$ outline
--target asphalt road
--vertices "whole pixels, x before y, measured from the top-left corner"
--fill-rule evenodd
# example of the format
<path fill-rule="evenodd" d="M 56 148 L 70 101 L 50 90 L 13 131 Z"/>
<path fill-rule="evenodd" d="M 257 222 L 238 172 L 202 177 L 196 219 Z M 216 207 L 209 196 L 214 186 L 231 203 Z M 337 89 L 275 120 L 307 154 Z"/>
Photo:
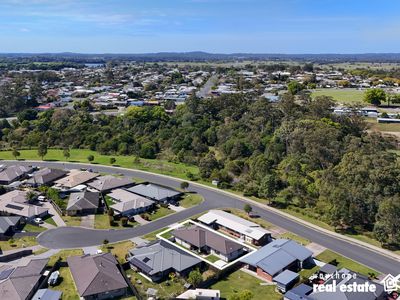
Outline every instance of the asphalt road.
<path fill-rule="evenodd" d="M 204 85 L 197 93 L 197 97 L 202 98 L 206 98 L 209 94 L 211 90 L 211 88 L 215 85 L 218 80 L 218 76 L 216 75 L 212 75 L 207 81 Z"/>
<path fill-rule="evenodd" d="M 245 202 L 241 199 L 223 193 L 216 190 L 212 190 L 199 186 L 191 185 L 188 189 L 202 195 L 206 199 L 203 203 L 197 206 L 152 222 L 148 224 L 129 229 L 119 230 L 94 230 L 75 227 L 64 227 L 49 230 L 41 234 L 38 238 L 39 244 L 45 247 L 55 249 L 84 247 L 88 246 L 101 245 L 104 239 L 114 242 L 120 241 L 144 235 L 172 224 L 188 218 L 196 214 L 204 212 L 210 209 L 227 207 L 234 208 L 242 208 Z M 264 209 L 258 207 L 254 207 L 254 212 L 267 221 L 343 255 L 379 271 L 383 273 L 396 275 L 400 273 L 400 261 L 381 254 L 352 243 L 311 228 L 274 212 Z M 128 177 L 134 177 L 139 178 L 166 186 L 179 187 L 181 181 L 154 174 L 144 173 L 139 171 L 118 169 L 112 167 L 95 165 L 91 165 L 93 171 L 105 173 L 118 173 Z M 79 164 L 48 162 L 19 162 L 22 164 L 59 168 L 71 169 L 78 168 L 87 168 L 86 164 Z M 2 161 L 0 164 L 15 164 L 15 162 L 8 162 Z"/>

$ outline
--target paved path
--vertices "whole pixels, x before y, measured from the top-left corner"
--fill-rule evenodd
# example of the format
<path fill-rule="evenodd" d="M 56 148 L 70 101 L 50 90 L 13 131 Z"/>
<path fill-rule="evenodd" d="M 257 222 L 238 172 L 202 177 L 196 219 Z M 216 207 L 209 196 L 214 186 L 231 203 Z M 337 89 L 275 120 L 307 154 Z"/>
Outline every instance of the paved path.
<path fill-rule="evenodd" d="M 92 230 L 76 227 L 64 227 L 48 230 L 38 236 L 38 242 L 48 248 L 71 248 L 100 245 L 104 239 L 114 242 L 130 239 L 141 236 L 192 216 L 216 208 L 222 208 L 226 207 L 242 209 L 245 203 L 251 201 L 242 197 L 193 183 L 191 183 L 190 190 L 201 194 L 206 200 L 199 205 L 154 221 L 144 225 L 122 230 Z M 253 211 L 263 219 L 277 226 L 301 236 L 311 241 L 384 273 L 398 274 L 400 269 L 400 259 L 395 255 L 381 250 L 373 246 L 362 243 L 323 229 L 263 205 L 252 202 Z M 179 188 L 181 180 L 169 177 L 141 171 L 119 168 L 96 165 L 49 162 L 26 162 L 17 162 L 21 164 L 71 169 L 82 168 L 90 168 L 97 172 L 106 173 L 120 173 L 128 177 L 136 177 L 148 181 L 172 187 Z M 15 164 L 15 161 L 2 161 L 2 164 Z"/>
<path fill-rule="evenodd" d="M 53 205 L 49 202 L 44 202 L 43 205 L 43 207 L 45 207 L 49 210 L 49 214 L 53 216 L 52 217 L 54 221 L 59 227 L 62 226 L 66 226 L 65 222 L 64 221 L 59 214 L 55 209 Z"/>
<path fill-rule="evenodd" d="M 135 221 L 138 223 L 142 225 L 148 224 L 150 222 L 144 219 L 139 215 L 135 215 L 137 216 L 134 216 Z"/>

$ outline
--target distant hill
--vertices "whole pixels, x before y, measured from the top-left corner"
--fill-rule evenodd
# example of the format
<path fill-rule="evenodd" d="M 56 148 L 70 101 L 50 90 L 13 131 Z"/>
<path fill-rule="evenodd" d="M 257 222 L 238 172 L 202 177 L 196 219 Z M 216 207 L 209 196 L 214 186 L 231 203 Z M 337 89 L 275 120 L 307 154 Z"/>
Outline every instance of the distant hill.
<path fill-rule="evenodd" d="M 376 53 L 354 54 L 262 54 L 242 53 L 220 54 L 197 51 L 195 52 L 165 52 L 153 53 L 131 54 L 89 54 L 71 53 L 67 52 L 63 53 L 42 53 L 38 54 L 30 53 L 0 53 L 0 59 L 6 59 L 17 60 L 23 58 L 38 61 L 63 61 L 86 62 L 104 62 L 112 60 L 125 61 L 137 61 L 160 62 L 171 61 L 175 62 L 184 61 L 197 61 L 201 62 L 212 61 L 227 61 L 260 60 L 264 60 L 285 61 L 289 60 L 298 61 L 307 61 L 324 63 L 333 62 L 400 62 L 400 53 Z"/>

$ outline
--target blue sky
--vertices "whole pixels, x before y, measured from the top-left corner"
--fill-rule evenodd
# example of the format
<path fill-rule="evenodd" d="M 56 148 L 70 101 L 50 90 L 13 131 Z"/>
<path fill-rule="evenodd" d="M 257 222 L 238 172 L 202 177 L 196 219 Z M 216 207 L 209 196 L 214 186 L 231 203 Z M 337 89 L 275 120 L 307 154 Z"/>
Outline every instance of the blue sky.
<path fill-rule="evenodd" d="M 378 52 L 400 52 L 400 1 L 394 0 L 219 0 L 0 0 L 0 52 L 61 52 L 104 53 L 134 53 L 172 51 L 205 51 L 217 53 L 247 52 L 252 53 L 355 53 Z"/>

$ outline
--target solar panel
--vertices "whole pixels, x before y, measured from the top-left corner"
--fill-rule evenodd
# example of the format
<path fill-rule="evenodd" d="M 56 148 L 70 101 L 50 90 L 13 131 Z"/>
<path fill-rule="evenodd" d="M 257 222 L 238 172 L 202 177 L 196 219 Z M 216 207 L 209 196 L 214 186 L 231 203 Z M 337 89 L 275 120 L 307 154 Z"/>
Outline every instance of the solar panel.
<path fill-rule="evenodd" d="M 1 272 L 0 273 L 0 280 L 2 280 L 7 279 L 14 270 L 16 268 L 12 268 L 10 269 L 5 270 Z"/>
<path fill-rule="evenodd" d="M 19 211 L 23 210 L 23 207 L 11 204 L 7 204 L 6 207 L 13 209 L 19 210 Z"/>

